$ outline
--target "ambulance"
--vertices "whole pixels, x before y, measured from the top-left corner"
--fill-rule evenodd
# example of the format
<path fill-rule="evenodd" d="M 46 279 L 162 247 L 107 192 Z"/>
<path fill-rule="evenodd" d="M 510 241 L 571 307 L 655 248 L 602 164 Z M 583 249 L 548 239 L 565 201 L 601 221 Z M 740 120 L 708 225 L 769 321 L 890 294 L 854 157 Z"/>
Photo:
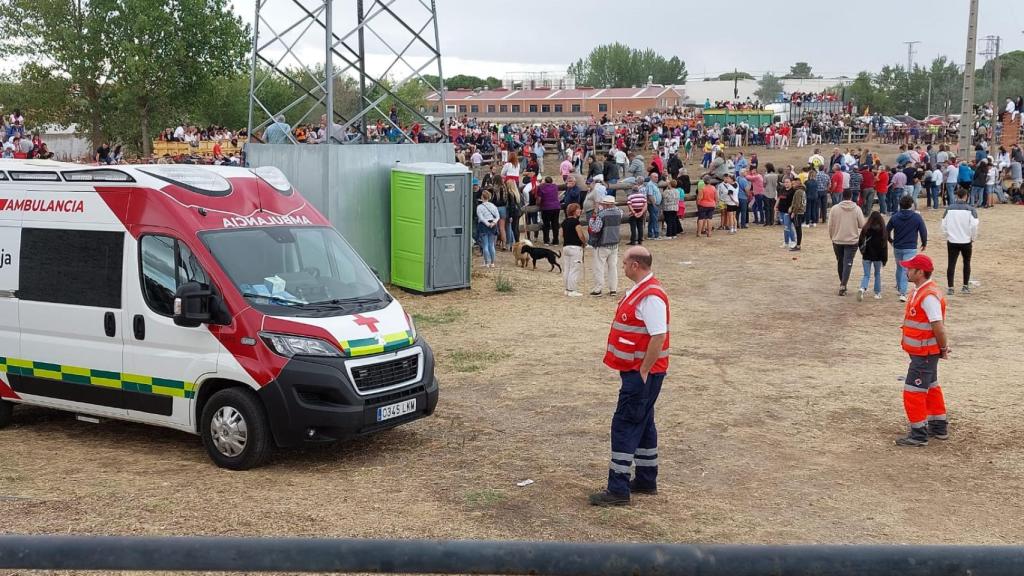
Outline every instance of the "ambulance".
<path fill-rule="evenodd" d="M 151 165 L 96 167 L 48 161 L 0 160 L 0 427 L 10 424 L 18 404 L 70 411 L 86 422 L 116 419 L 163 426 L 199 435 L 214 464 L 239 471 L 262 465 L 274 448 L 333 442 L 388 429 L 433 414 L 439 395 L 431 348 L 418 335 L 411 319 L 347 242 L 294 188 L 279 169 L 175 165 Z"/>

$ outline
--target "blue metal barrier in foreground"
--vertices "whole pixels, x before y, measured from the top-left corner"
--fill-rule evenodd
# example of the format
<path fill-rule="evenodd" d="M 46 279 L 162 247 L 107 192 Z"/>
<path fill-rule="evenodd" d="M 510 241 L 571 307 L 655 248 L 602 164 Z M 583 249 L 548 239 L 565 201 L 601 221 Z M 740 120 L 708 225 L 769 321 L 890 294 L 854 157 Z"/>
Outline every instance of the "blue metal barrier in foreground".
<path fill-rule="evenodd" d="M 652 575 L 699 576 L 1012 576 L 1024 575 L 1024 547 L 908 546 L 773 546 L 642 544 L 603 544 L 499 541 L 367 540 L 49 536 L 0 536 L 0 569 L 39 570 L 286 572 L 337 572 L 475 574 L 519 574 L 573 576 Z"/>

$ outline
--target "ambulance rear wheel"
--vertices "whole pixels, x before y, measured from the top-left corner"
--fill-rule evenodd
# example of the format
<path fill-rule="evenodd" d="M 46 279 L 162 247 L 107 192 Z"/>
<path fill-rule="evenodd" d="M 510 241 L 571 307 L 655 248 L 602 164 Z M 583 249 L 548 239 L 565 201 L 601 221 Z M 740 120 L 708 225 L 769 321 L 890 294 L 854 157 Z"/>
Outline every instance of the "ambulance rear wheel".
<path fill-rule="evenodd" d="M 228 388 L 213 395 L 202 409 L 201 432 L 204 445 L 211 459 L 220 467 L 233 470 L 247 470 L 261 466 L 269 457 L 272 447 L 271 431 L 263 408 L 259 400 L 251 391 L 241 388 Z"/>
<path fill-rule="evenodd" d="M 0 429 L 7 427 L 11 423 L 14 404 L 0 399 Z"/>

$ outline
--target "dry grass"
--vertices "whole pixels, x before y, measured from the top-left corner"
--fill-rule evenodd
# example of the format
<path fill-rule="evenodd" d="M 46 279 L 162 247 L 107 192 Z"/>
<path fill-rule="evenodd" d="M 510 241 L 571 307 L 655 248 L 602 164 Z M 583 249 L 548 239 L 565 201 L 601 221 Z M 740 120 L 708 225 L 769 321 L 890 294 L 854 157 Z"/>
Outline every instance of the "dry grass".
<path fill-rule="evenodd" d="M 607 298 L 564 298 L 559 274 L 515 268 L 508 252 L 498 255 L 498 270 L 474 269 L 473 289 L 430 296 L 398 295 L 438 354 L 442 396 L 435 417 L 337 447 L 280 453 L 265 469 L 236 474 L 212 467 L 194 436 L 125 423 L 82 424 L 69 415 L 38 409 L 18 409 L 15 426 L 0 432 L 0 531 L 38 533 L 265 535 L 428 538 L 484 538 L 761 543 L 1015 543 L 1024 539 L 1018 511 L 1024 506 L 1024 449 L 1019 441 L 1024 394 L 1018 386 L 1022 282 L 1019 206 L 1003 206 L 981 212 L 983 234 L 975 249 L 975 277 L 983 283 L 973 296 L 950 298 L 948 318 L 954 357 L 939 368 L 950 411 L 952 439 L 923 449 L 899 451 L 890 441 L 905 430 L 900 394 L 906 359 L 898 345 L 902 309 L 893 292 L 892 263 L 884 269 L 883 301 L 837 297 L 834 260 L 825 228 L 806 229 L 804 251 L 797 256 L 778 248 L 782 230 L 759 228 L 697 240 L 689 218 L 682 240 L 650 243 L 657 272 L 672 297 L 673 361 L 658 407 L 662 467 L 659 496 L 641 498 L 629 509 L 599 510 L 586 506 L 585 495 L 602 487 L 607 471 L 609 421 L 616 401 L 617 378 L 600 363 L 614 301 Z M 513 293 L 497 294 L 493 278 L 500 270 L 516 284 Z M 929 249 L 944 277 L 944 243 L 937 237 Z M 938 237 L 939 212 L 924 212 L 930 231 Z M 529 478 L 537 482 L 521 489 L 514 483 Z M 764 153 L 760 160 L 788 160 Z"/>

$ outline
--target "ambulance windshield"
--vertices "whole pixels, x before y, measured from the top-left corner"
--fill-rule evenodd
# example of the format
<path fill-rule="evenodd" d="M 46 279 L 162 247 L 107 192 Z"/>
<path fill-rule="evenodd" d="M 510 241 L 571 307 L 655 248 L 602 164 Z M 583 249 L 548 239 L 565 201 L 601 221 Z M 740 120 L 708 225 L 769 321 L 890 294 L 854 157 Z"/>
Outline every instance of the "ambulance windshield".
<path fill-rule="evenodd" d="M 392 300 L 373 273 L 351 247 L 334 229 L 326 227 L 259 227 L 202 233 L 202 240 L 236 287 L 254 307 L 261 308 L 272 314 L 302 316 L 318 316 L 344 314 L 388 304 Z"/>

